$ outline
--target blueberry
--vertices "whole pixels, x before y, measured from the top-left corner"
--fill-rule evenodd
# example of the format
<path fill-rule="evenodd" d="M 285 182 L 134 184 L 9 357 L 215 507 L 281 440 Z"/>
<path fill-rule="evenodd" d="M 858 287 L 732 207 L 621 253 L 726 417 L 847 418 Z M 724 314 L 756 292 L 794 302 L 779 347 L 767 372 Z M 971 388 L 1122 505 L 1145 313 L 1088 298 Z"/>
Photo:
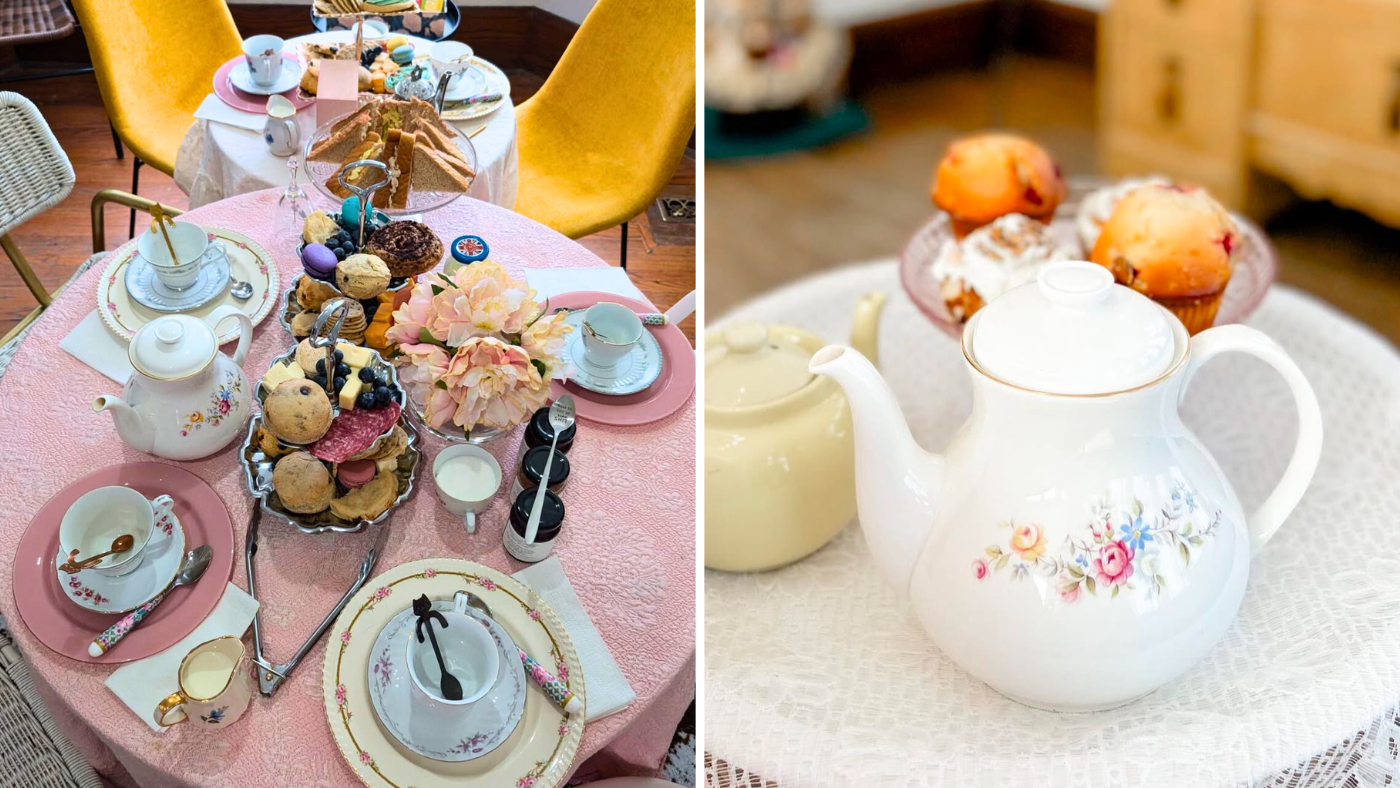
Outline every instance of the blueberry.
<path fill-rule="evenodd" d="M 348 377 L 350 374 L 350 368 L 348 364 L 338 360 L 335 370 L 336 377 Z"/>
<path fill-rule="evenodd" d="M 337 362 L 341 362 L 344 358 L 344 354 L 342 350 L 337 349 L 332 352 Z"/>
<path fill-rule="evenodd" d="M 324 389 L 326 379 L 325 379 L 324 375 L 314 375 L 309 379 L 314 383 L 320 388 Z"/>
<path fill-rule="evenodd" d="M 358 373 L 358 378 L 363 382 L 370 383 L 375 380 L 375 373 L 370 368 L 361 368 Z"/>
<path fill-rule="evenodd" d="M 393 400 L 393 396 L 390 390 L 385 387 L 380 387 L 375 390 L 374 395 L 374 400 L 377 407 L 385 407 Z"/>
<path fill-rule="evenodd" d="M 369 392 L 363 392 L 356 398 L 356 407 L 365 410 L 371 409 L 375 406 L 376 400 L 374 395 Z"/>
<path fill-rule="evenodd" d="M 336 377 L 334 380 L 334 387 L 337 392 L 344 386 L 346 382 L 346 378 L 342 377 Z"/>
<path fill-rule="evenodd" d="M 318 358 L 315 363 L 315 370 L 317 373 L 321 373 L 324 378 L 325 368 L 325 358 Z"/>
<path fill-rule="evenodd" d="M 335 256 L 338 261 L 343 261 L 346 259 L 347 255 L 346 249 L 342 247 L 337 247 L 332 250 Z"/>

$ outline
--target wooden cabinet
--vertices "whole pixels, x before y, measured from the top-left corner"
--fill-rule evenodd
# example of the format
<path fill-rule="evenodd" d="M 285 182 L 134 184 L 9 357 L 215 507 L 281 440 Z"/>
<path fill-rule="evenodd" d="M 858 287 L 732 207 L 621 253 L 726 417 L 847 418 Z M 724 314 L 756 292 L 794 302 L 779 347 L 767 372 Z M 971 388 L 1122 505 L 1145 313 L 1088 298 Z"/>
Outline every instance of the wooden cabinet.
<path fill-rule="evenodd" d="M 1158 171 L 1203 185 L 1232 207 L 1243 208 L 1249 202 L 1250 169 L 1260 169 L 1285 180 L 1306 196 L 1327 199 L 1363 210 L 1388 223 L 1400 225 L 1400 14 L 1400 0 L 1116 0 L 1100 28 L 1100 88 L 1103 167 L 1118 174 Z"/>

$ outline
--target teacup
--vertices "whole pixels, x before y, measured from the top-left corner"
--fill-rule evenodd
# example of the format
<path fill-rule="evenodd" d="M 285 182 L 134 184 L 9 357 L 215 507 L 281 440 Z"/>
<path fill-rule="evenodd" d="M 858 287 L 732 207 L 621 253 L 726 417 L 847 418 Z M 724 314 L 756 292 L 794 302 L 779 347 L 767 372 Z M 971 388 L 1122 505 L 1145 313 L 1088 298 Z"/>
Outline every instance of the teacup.
<path fill-rule="evenodd" d="M 166 226 L 166 232 L 175 251 L 174 259 L 162 233 L 153 226 L 145 231 L 138 239 L 137 252 L 153 269 L 160 283 L 171 290 L 184 291 L 195 284 L 203 267 L 227 255 L 226 248 L 222 242 L 217 240 L 211 241 L 203 228 L 188 222 L 176 221 Z"/>
<path fill-rule="evenodd" d="M 453 445 L 439 452 L 433 462 L 433 476 L 438 496 L 450 513 L 463 518 L 467 533 L 474 533 L 476 529 L 476 515 L 490 504 L 502 484 L 503 474 L 499 463 L 490 453 L 477 445 Z"/>
<path fill-rule="evenodd" d="M 629 354 L 641 337 L 643 325 L 637 314 L 631 309 L 623 305 L 609 302 L 601 302 L 587 308 L 582 322 L 585 359 L 594 366 L 607 369 L 615 366 L 619 360 Z"/>
<path fill-rule="evenodd" d="M 122 486 L 108 486 L 95 489 L 78 498 L 65 513 L 59 527 L 59 542 L 62 553 L 66 556 L 77 550 L 77 561 L 110 551 L 114 540 L 123 535 L 132 535 L 134 542 L 130 550 L 103 558 L 96 566 L 83 570 L 109 577 L 121 576 L 132 572 L 139 566 L 156 521 L 172 511 L 173 501 L 169 495 L 161 495 L 151 501 L 138 491 Z"/>
<path fill-rule="evenodd" d="M 472 47 L 460 41 L 445 40 L 439 42 L 431 47 L 429 51 L 429 59 L 435 74 L 440 78 L 443 74 L 452 74 L 448 84 L 450 90 L 455 88 L 461 80 L 461 76 L 470 66 L 474 51 Z"/>
<path fill-rule="evenodd" d="M 178 674 L 179 689 L 159 703 L 155 712 L 155 720 L 161 727 L 169 727 L 184 721 L 199 720 L 200 727 L 215 728 L 227 727 L 237 721 L 248 707 L 251 697 L 251 672 L 247 668 L 247 651 L 237 636 L 226 635 L 203 643 L 191 650 L 181 662 Z M 172 719 L 177 712 L 180 716 Z"/>
<path fill-rule="evenodd" d="M 282 54 L 285 42 L 282 38 L 270 34 L 254 35 L 243 41 L 243 49 L 250 71 L 250 77 L 257 86 L 268 87 L 274 85 L 280 76 L 283 60 Z"/>
<path fill-rule="evenodd" d="M 454 610 L 441 613 L 448 626 L 444 628 L 432 619 L 433 634 L 441 651 L 444 664 L 461 685 L 463 696 L 461 700 L 447 700 L 440 691 L 441 674 L 431 641 L 425 631 L 420 644 L 416 627 L 408 638 L 407 655 L 408 671 L 415 690 L 434 703 L 449 707 L 465 707 L 483 698 L 495 683 L 500 665 L 499 650 L 487 627 L 475 618 L 465 613 L 467 608 L 465 595 L 460 595 L 454 601 Z"/>

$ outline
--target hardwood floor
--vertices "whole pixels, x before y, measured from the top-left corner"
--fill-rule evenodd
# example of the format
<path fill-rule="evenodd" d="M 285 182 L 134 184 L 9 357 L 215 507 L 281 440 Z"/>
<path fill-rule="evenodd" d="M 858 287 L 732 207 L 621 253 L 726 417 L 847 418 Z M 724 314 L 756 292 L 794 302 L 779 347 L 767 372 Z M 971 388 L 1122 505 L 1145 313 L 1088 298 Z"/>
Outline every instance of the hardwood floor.
<path fill-rule="evenodd" d="M 61 285 L 91 252 L 90 203 L 94 193 L 105 188 L 131 189 L 131 152 L 122 160 L 117 160 L 101 98 L 92 74 L 20 83 L 7 86 L 35 102 L 71 160 L 77 178 L 73 192 L 66 200 L 17 229 L 12 236 L 49 290 Z M 663 310 L 696 287 L 694 233 L 687 242 L 677 242 L 672 233 L 660 244 L 645 214 L 631 223 L 628 244 L 628 271 L 638 288 Z M 0 267 L 0 335 L 35 307 L 35 301 L 9 264 Z M 139 194 L 184 209 L 188 201 L 172 179 L 149 167 L 141 168 Z M 618 265 L 621 251 L 621 229 L 613 228 L 579 240 L 582 244 L 609 264 Z M 106 211 L 107 249 L 114 249 L 127 239 L 128 210 L 109 206 Z M 665 193 L 695 195 L 695 161 L 686 155 Z M 537 91 L 543 80 L 529 71 L 510 69 L 513 99 L 520 103 Z M 679 326 L 693 344 L 695 325 L 694 316 Z"/>

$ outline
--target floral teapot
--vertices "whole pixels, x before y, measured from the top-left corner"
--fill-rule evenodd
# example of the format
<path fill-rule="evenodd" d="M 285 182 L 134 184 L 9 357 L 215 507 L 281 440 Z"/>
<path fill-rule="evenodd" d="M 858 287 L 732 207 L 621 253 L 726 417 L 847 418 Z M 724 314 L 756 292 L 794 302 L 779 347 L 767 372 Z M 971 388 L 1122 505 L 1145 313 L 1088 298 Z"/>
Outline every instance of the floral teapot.
<path fill-rule="evenodd" d="M 1036 707 L 1073 712 L 1110 708 L 1135 700 L 1180 675 L 1208 653 L 1231 625 L 1243 597 L 1251 558 L 1277 530 L 1303 495 L 1319 460 L 1323 424 L 1314 393 L 1298 367 L 1272 338 L 1242 325 L 1216 327 L 1192 337 L 1171 313 L 1131 289 L 1115 285 L 1111 272 L 1090 262 L 1066 262 L 1045 266 L 1036 282 L 1013 289 L 975 314 L 965 327 L 961 346 L 974 388 L 972 414 L 941 456 L 923 451 L 911 437 L 892 392 L 873 366 L 850 347 L 828 346 L 812 357 L 811 371 L 834 378 L 847 392 L 855 422 L 858 516 L 875 562 L 908 596 L 924 629 L 950 658 L 1006 696 Z M 1280 482 L 1260 507 L 1247 517 L 1216 462 L 1178 417 L 1178 402 L 1196 371 L 1211 358 L 1232 350 L 1255 355 L 1274 367 L 1287 382 L 1298 408 L 1297 446 Z"/>
<path fill-rule="evenodd" d="M 226 305 L 213 310 L 205 320 L 182 314 L 164 315 L 140 328 L 129 344 L 129 358 L 134 370 L 125 387 L 123 397 L 103 394 L 91 404 L 94 411 L 111 411 L 119 437 L 136 450 L 175 460 L 193 460 L 221 450 L 240 435 L 247 423 L 251 405 L 249 384 L 241 366 L 249 350 L 253 328 L 249 317 L 235 306 Z M 229 317 L 239 321 L 239 339 L 232 358 L 220 353 L 214 327 Z"/>

